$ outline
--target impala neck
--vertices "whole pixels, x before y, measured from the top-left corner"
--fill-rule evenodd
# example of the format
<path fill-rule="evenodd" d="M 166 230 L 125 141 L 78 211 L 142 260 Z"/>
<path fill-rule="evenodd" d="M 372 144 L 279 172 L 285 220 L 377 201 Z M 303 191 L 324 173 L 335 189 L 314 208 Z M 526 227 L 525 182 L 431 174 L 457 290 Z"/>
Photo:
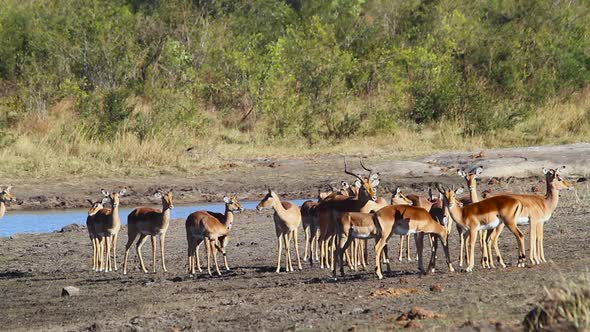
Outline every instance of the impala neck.
<path fill-rule="evenodd" d="M 472 202 L 472 203 L 479 202 L 480 200 L 477 191 L 477 187 L 475 184 L 474 186 L 470 186 L 468 187 L 469 189 L 470 198 Z"/>
<path fill-rule="evenodd" d="M 234 218 L 234 214 L 229 208 L 228 204 L 226 204 L 225 207 L 225 218 L 222 222 L 230 231 L 231 229 L 233 224 Z"/>
<path fill-rule="evenodd" d="M 112 220 L 113 225 L 119 225 L 121 224 L 119 216 L 119 204 L 112 204 L 111 218 Z"/>
<path fill-rule="evenodd" d="M 559 190 L 554 187 L 553 184 L 548 181 L 547 180 L 546 189 L 545 202 L 548 207 L 552 210 L 553 210 L 557 207 L 559 199 Z"/>
<path fill-rule="evenodd" d="M 457 201 L 456 200 L 451 208 L 447 204 L 447 209 L 451 217 L 455 222 L 464 226 L 467 226 L 464 224 L 463 215 L 463 209 L 459 206 Z"/>
<path fill-rule="evenodd" d="M 288 213 L 281 203 L 281 202 L 278 196 L 273 192 L 272 194 L 273 200 L 273 208 L 279 217 L 284 220 L 288 219 Z"/>
<path fill-rule="evenodd" d="M 4 216 L 6 211 L 6 207 L 4 201 L 0 201 L 0 218 Z"/>

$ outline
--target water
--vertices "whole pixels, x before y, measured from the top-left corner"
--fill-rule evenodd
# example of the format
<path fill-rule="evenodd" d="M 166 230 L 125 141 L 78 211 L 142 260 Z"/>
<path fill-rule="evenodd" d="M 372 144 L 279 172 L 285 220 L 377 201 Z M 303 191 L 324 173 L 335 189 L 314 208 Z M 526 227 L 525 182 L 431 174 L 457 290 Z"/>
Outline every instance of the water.
<path fill-rule="evenodd" d="M 58 230 L 67 225 L 75 223 L 85 225 L 88 209 L 72 209 L 70 210 L 54 210 L 32 211 L 7 211 L 3 219 L 0 219 L 0 237 L 5 237 L 19 233 L 43 233 Z M 191 213 L 200 210 L 205 210 L 224 213 L 224 203 L 202 203 L 204 204 L 186 205 L 176 205 L 171 214 L 173 219 L 181 218 L 184 219 Z M 128 208 L 120 207 L 119 212 L 122 224 L 126 224 L 126 216 L 136 207 Z M 240 204 L 246 209 L 254 209 L 259 201 L 244 201 Z M 300 205 L 306 200 L 301 199 L 299 200 L 289 200 L 295 204 Z"/>

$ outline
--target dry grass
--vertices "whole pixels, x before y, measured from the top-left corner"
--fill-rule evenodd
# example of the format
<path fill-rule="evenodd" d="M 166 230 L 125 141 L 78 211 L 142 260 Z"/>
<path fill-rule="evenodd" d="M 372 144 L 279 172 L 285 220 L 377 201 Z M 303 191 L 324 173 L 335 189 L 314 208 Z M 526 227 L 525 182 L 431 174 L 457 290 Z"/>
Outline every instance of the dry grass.
<path fill-rule="evenodd" d="M 188 133 L 182 128 L 173 129 L 154 138 L 141 141 L 131 134 L 123 133 L 113 138 L 111 142 L 99 142 L 87 137 L 85 129 L 79 126 L 70 126 L 75 116 L 70 102 L 56 105 L 45 123 L 34 117 L 25 120 L 14 133 L 17 138 L 14 143 L 0 149 L 0 172 L 7 178 L 59 178 L 83 176 L 152 176 L 162 174 L 200 174 L 221 169 L 228 163 L 245 166 L 248 160 L 256 158 L 292 158 L 347 154 L 386 159 L 415 157 L 443 150 L 477 150 L 496 147 L 519 146 L 538 144 L 558 144 L 585 141 L 590 141 L 590 89 L 571 97 L 568 102 L 553 101 L 536 111 L 535 116 L 515 125 L 514 129 L 467 139 L 461 135 L 461 124 L 449 121 L 438 123 L 422 129 L 401 128 L 392 134 L 321 142 L 309 147 L 304 139 L 289 139 L 275 140 L 256 132 L 248 133 L 217 127 L 207 134 L 198 136 Z"/>

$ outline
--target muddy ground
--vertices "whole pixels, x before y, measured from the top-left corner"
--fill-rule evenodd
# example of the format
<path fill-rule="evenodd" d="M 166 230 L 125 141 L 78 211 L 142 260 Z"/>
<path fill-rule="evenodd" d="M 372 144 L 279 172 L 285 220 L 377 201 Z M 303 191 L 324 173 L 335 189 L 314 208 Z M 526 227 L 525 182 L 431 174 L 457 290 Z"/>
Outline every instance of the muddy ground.
<path fill-rule="evenodd" d="M 166 242 L 167 274 L 158 266 L 156 273 L 143 274 L 138 268 L 135 252 L 132 248 L 129 275 L 124 277 L 121 272 L 99 273 L 90 271 L 91 247 L 85 229 L 59 233 L 16 235 L 0 240 L 0 330 L 57 330 L 88 331 L 111 330 L 139 331 L 144 330 L 383 330 L 403 327 L 395 320 L 403 313 L 417 306 L 439 313 L 443 317 L 417 320 L 414 327 L 432 330 L 518 330 L 523 317 L 544 294 L 544 287 L 556 287 L 588 273 L 590 245 L 586 238 L 589 230 L 590 192 L 588 181 L 579 182 L 575 191 L 564 192 L 558 208 L 545 228 L 545 251 L 550 263 L 516 269 L 517 246 L 514 236 L 505 231 L 501 239 L 501 248 L 509 268 L 486 270 L 478 268 L 472 273 L 459 272 L 448 273 L 440 253 L 437 274 L 424 276 L 419 274 L 415 262 L 393 262 L 393 270 L 379 281 L 372 271 L 348 272 L 346 277 L 333 280 L 328 272 L 303 262 L 303 271 L 276 274 L 276 239 L 270 211 L 247 211 L 237 216 L 228 249 L 228 258 L 232 270 L 219 277 L 210 277 L 204 272 L 192 277 L 186 273 L 186 239 L 183 220 L 174 220 L 169 228 Z M 191 196 L 217 199 L 217 190 L 233 188 L 245 197 L 256 198 L 272 178 L 278 187 L 296 188 L 282 191 L 286 196 L 301 197 L 316 191 L 318 180 L 335 182 L 341 177 L 334 158 L 334 167 L 324 176 L 312 160 L 278 162 L 281 166 L 263 166 L 205 177 L 189 185 L 184 178 L 170 184 L 182 193 L 181 187 L 202 188 Z M 421 191 L 434 182 L 461 183 L 459 178 L 437 165 L 437 173 L 386 179 L 389 173 L 382 174 L 383 186 L 401 185 L 406 192 Z M 511 190 L 521 192 L 544 190 L 541 177 L 515 178 L 502 176 L 482 179 L 480 189 Z M 52 191 L 61 197 L 96 195 L 93 186 L 77 187 L 73 180 L 62 184 L 38 183 L 47 194 Z M 126 179 L 126 184 L 139 193 L 156 187 L 152 179 L 130 183 Z M 81 295 L 74 297 L 60 297 L 63 286 L 77 286 Z M 30 197 L 35 183 L 19 183 L 20 197 Z M 452 258 L 457 269 L 458 239 L 455 231 L 451 238 Z M 125 226 L 120 232 L 118 257 L 121 261 L 127 232 Z M 143 248 L 144 258 L 151 270 L 151 250 L 148 242 Z M 124 205 L 143 202 L 138 196 L 129 195 Z M 107 180 L 108 188 L 122 185 L 123 181 Z M 440 286 L 441 291 L 430 291 L 433 285 Z M 390 241 L 391 247 L 397 247 L 398 239 Z M 302 231 L 299 250 L 303 251 Z M 100 179 L 89 184 L 100 186 Z M 331 162 L 324 160 L 319 163 L 325 166 Z M 573 176 L 574 180 L 586 173 Z"/>

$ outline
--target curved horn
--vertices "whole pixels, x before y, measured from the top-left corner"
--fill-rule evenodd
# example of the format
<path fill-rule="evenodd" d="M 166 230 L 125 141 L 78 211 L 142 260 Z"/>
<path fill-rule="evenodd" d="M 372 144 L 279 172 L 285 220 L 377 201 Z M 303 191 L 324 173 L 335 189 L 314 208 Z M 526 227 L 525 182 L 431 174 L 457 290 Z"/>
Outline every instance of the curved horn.
<path fill-rule="evenodd" d="M 364 166 L 362 159 L 361 157 L 360 159 L 360 163 L 363 169 L 365 169 L 367 171 L 371 174 L 373 173 L 372 169 L 370 169 Z"/>
<path fill-rule="evenodd" d="M 363 180 L 360 176 L 351 172 L 347 170 L 347 167 L 346 158 L 344 158 L 344 167 L 345 165 L 344 171 L 345 173 L 353 176 L 357 178 L 362 182 Z"/>

